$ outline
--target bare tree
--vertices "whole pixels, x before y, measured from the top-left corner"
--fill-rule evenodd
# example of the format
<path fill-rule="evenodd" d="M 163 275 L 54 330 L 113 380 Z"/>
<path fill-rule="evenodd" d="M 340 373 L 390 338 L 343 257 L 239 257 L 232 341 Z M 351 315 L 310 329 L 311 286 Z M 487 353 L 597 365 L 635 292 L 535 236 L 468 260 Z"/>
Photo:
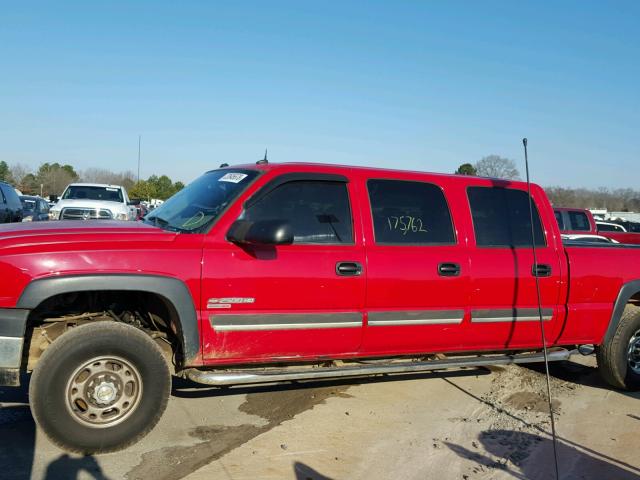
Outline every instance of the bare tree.
<path fill-rule="evenodd" d="M 33 173 L 31 169 L 25 165 L 18 163 L 11 165 L 10 170 L 11 177 L 15 183 L 19 188 L 21 187 L 24 179 L 28 174 Z"/>
<path fill-rule="evenodd" d="M 520 174 L 513 160 L 501 157 L 497 155 L 490 155 L 483 158 L 475 164 L 477 175 L 486 177 L 499 178 L 514 180 L 520 179 Z"/>

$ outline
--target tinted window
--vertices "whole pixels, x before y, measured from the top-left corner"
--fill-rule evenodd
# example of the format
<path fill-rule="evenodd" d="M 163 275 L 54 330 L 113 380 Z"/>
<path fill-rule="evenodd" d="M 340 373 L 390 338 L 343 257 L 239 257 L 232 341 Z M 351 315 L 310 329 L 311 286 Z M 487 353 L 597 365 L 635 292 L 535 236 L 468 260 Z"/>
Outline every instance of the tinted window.
<path fill-rule="evenodd" d="M 531 246 L 531 228 L 529 204 L 529 197 L 526 191 L 494 187 L 469 187 L 468 195 L 473 221 L 477 246 L 496 247 L 522 247 Z M 538 212 L 534 203 L 533 210 L 535 239 L 537 246 L 544 246 L 545 242 Z"/>
<path fill-rule="evenodd" d="M 438 245 L 455 244 L 455 237 L 450 214 L 444 194 L 438 186 L 429 183 L 393 180 L 369 180 L 367 183 L 372 212 L 376 243 L 383 244 L 399 244 Z"/>
<path fill-rule="evenodd" d="M 285 220 L 290 224 L 294 237 L 294 243 L 353 243 L 353 237 L 352 220 L 346 183 L 340 182 L 318 181 L 292 181 L 277 187 L 246 210 L 240 218 L 251 221 L 264 220 Z"/>
<path fill-rule="evenodd" d="M 4 190 L 4 186 L 2 185 L 0 185 L 0 193 L 1 199 L 3 203 L 7 203 L 7 200 L 5 196 Z"/>
<path fill-rule="evenodd" d="M 606 231 L 617 232 L 622 231 L 620 227 L 616 225 L 606 224 L 597 224 L 597 230 L 600 231 Z"/>
<path fill-rule="evenodd" d="M 578 212 L 568 211 L 569 216 L 572 230 L 581 231 L 590 231 L 590 226 L 589 221 L 587 215 L 583 212 Z"/>
<path fill-rule="evenodd" d="M 80 199 L 104 201 L 123 202 L 123 198 L 122 189 L 115 187 L 102 187 L 92 186 L 70 185 L 64 193 L 62 199 Z"/>
<path fill-rule="evenodd" d="M 563 217 L 562 212 L 558 211 L 554 211 L 555 217 L 560 229 L 561 230 L 565 230 L 564 221 Z"/>

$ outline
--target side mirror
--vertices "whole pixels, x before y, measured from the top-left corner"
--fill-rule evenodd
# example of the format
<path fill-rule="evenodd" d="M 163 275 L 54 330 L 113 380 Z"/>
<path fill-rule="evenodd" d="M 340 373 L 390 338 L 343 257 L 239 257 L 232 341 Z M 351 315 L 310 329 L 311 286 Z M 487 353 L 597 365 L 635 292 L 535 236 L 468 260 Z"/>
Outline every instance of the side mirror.
<path fill-rule="evenodd" d="M 233 243 L 253 245 L 286 245 L 294 243 L 293 233 L 290 226 L 286 221 L 280 220 L 265 220 L 253 222 L 245 220 L 238 220 L 232 224 L 227 234 L 227 239 Z"/>

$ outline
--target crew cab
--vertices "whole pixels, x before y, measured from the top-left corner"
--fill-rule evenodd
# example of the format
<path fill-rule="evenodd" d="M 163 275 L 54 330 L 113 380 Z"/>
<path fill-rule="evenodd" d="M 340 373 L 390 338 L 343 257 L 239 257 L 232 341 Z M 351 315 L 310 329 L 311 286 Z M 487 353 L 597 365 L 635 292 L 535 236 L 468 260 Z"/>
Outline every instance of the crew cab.
<path fill-rule="evenodd" d="M 156 425 L 168 402 L 172 373 L 205 384 L 219 386 L 422 371 L 426 370 L 543 361 L 546 346 L 549 360 L 565 360 L 578 346 L 585 353 L 595 348 L 602 377 L 615 388 L 632 389 L 640 386 L 640 250 L 627 246 L 563 242 L 553 210 L 541 187 L 520 182 L 484 178 L 314 164 L 271 164 L 262 162 L 208 171 L 145 217 L 144 222 L 68 221 L 0 226 L 0 277 L 9 280 L 0 283 L 0 384 L 19 385 L 21 373 L 31 372 L 30 399 L 34 419 L 51 439 L 65 449 L 87 453 L 113 451 L 136 442 Z"/>

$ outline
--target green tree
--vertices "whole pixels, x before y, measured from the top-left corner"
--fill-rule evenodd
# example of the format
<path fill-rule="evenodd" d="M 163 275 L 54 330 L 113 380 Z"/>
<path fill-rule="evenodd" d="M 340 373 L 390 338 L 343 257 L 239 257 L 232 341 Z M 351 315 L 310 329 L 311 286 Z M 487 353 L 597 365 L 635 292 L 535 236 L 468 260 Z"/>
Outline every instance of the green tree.
<path fill-rule="evenodd" d="M 67 164 L 63 165 L 56 163 L 51 164 L 47 163 L 43 163 L 39 168 L 36 176 L 38 184 L 43 184 L 43 195 L 60 195 L 69 183 L 73 183 L 79 179 L 79 177 L 72 166 Z"/>
<path fill-rule="evenodd" d="M 477 173 L 476 169 L 472 164 L 468 163 L 463 163 L 465 164 L 461 164 L 455 172 L 455 174 L 464 175 L 473 175 L 473 176 L 477 175 Z"/>
<path fill-rule="evenodd" d="M 9 168 L 8 164 L 4 161 L 0 161 L 0 181 L 4 181 L 8 182 L 11 181 L 10 169 Z"/>

